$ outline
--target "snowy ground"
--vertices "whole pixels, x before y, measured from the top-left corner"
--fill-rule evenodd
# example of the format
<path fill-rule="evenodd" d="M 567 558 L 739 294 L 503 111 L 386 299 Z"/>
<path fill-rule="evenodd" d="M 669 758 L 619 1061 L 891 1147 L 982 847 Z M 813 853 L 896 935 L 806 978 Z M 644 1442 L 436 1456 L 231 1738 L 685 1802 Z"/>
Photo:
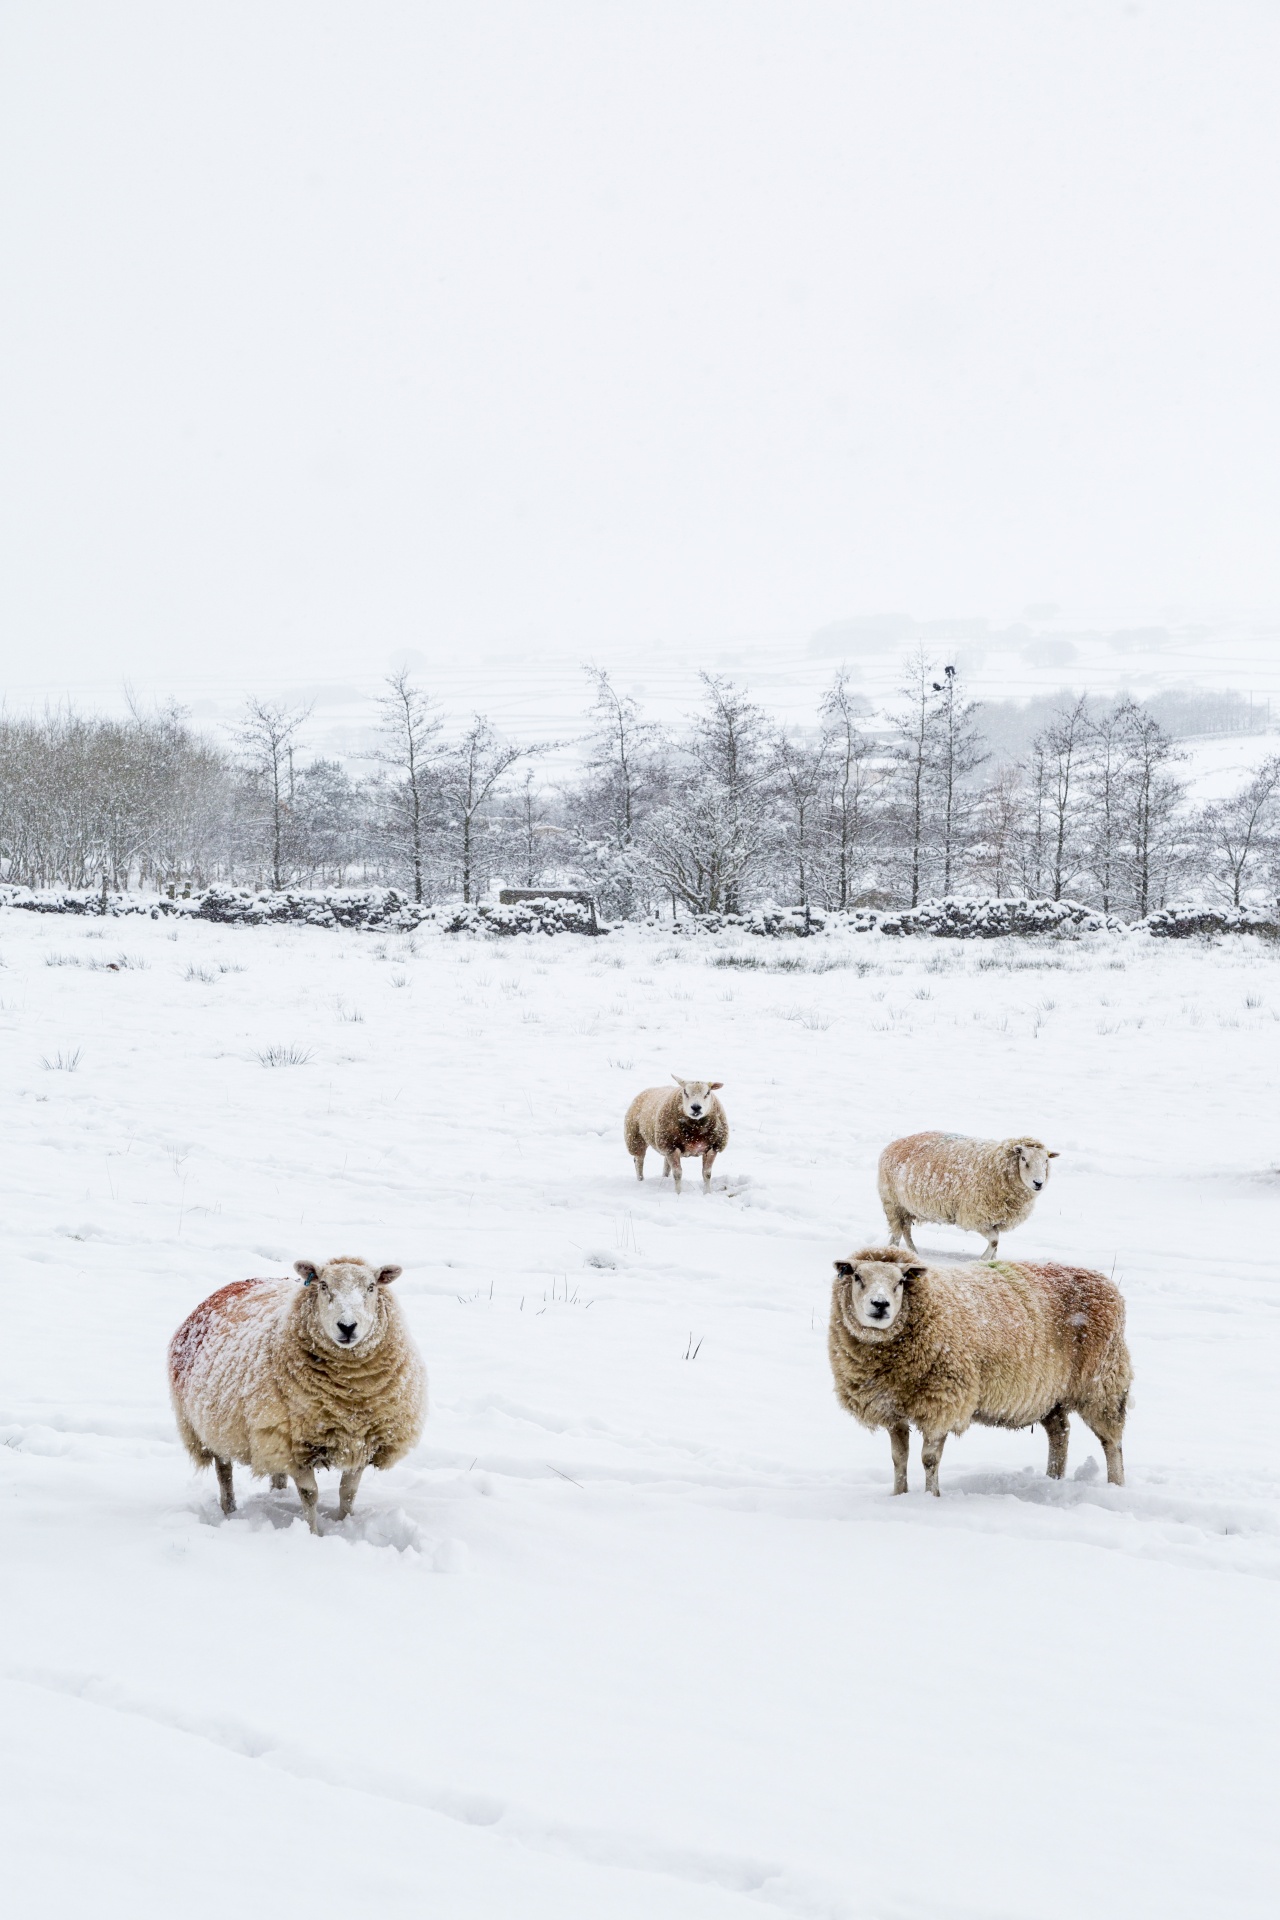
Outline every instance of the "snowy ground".
<path fill-rule="evenodd" d="M 1274 954 L 1247 941 L 1212 949 L 1119 938 L 1078 947 L 817 940 L 801 950 L 636 938 L 472 944 L 307 931 L 43 921 L 14 912 L 0 919 L 9 1228 L 0 1370 L 0 1509 L 4 1521 L 0 1803 L 7 1911 L 37 1920 L 93 1914 L 464 1920 L 714 1920 L 758 1912 L 841 1920 L 1073 1920 L 1098 1910 L 1161 1920 L 1273 1913 L 1280 1614 L 1280 1471 L 1267 1453 L 1280 1359 L 1280 1283 L 1270 1249 L 1278 1196 L 1280 985 Z M 1137 1381 L 1123 1491 L 1105 1487 L 1094 1441 L 1076 1425 L 1066 1483 L 1044 1480 L 1045 1436 L 974 1431 L 947 1448 L 941 1501 L 891 1499 L 888 1440 L 861 1432 L 834 1404 L 824 1348 L 831 1259 L 881 1232 L 872 1169 L 885 1139 L 922 1126 L 1041 1134 L 1063 1154 L 1038 1212 L 1006 1248 L 1113 1267 L 1128 1296 Z M 287 1495 L 241 1479 L 242 1513 L 226 1523 L 175 1441 L 163 1382 L 166 1339 L 195 1301 L 226 1281 L 348 1251 L 406 1267 L 398 1289 L 429 1363 L 434 1407 L 423 1446 L 389 1475 L 367 1475 L 355 1517 L 312 1540 Z M 734 1136 L 710 1197 L 634 1180 L 619 1134 L 626 1099 L 671 1072 L 722 1078 Z M 934 1228 L 922 1247 L 976 1253 L 977 1242 Z M 270 1047 L 311 1050 L 306 1065 L 264 1067 Z"/>

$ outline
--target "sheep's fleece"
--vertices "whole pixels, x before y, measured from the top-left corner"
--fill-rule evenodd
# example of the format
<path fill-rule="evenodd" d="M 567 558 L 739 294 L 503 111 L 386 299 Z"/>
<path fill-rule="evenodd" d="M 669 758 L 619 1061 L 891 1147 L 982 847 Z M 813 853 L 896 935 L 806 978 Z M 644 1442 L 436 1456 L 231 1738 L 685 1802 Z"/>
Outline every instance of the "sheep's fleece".
<path fill-rule="evenodd" d="M 316 1468 L 339 1468 L 355 1483 L 364 1467 L 391 1467 L 420 1437 L 426 1413 L 426 1370 L 388 1283 L 401 1269 L 375 1269 L 348 1257 L 319 1268 L 298 1262 L 309 1284 L 290 1278 L 250 1279 L 228 1285 L 202 1302 L 175 1333 L 169 1349 L 170 1387 L 180 1435 L 197 1466 L 217 1462 L 227 1511 L 232 1460 L 249 1466 L 255 1475 L 294 1476 L 307 1506 Z M 368 1324 L 355 1345 L 340 1346 L 326 1324 L 327 1287 L 358 1287 Z"/>
<path fill-rule="evenodd" d="M 1050 1441 L 1049 1472 L 1060 1478 L 1066 1466 L 1067 1413 L 1077 1411 L 1103 1444 L 1110 1481 L 1123 1483 L 1120 1447 L 1132 1370 L 1124 1335 L 1124 1300 L 1112 1281 L 1098 1272 L 1054 1263 L 975 1263 L 951 1267 L 926 1266 L 898 1248 L 866 1248 L 836 1265 L 829 1333 L 829 1352 L 837 1397 L 864 1426 L 889 1428 L 894 1447 L 895 1491 L 906 1491 L 907 1428 L 923 1433 L 928 1490 L 936 1491 L 937 1459 L 946 1435 L 963 1433 L 971 1423 L 1016 1428 L 1044 1422 Z M 882 1324 L 867 1324 L 871 1312 L 885 1312 Z"/>
<path fill-rule="evenodd" d="M 952 1225 L 987 1235 L 987 1257 L 997 1252 L 1000 1231 L 1018 1226 L 1030 1216 L 1038 1192 L 1024 1183 L 1020 1169 L 1027 1159 L 1042 1170 L 1041 1181 L 1048 1181 L 1049 1161 L 1058 1156 L 1030 1135 L 994 1141 L 932 1130 L 895 1140 L 884 1149 L 879 1160 L 878 1185 L 892 1244 L 902 1239 L 913 1252 L 912 1224 L 919 1220 Z"/>

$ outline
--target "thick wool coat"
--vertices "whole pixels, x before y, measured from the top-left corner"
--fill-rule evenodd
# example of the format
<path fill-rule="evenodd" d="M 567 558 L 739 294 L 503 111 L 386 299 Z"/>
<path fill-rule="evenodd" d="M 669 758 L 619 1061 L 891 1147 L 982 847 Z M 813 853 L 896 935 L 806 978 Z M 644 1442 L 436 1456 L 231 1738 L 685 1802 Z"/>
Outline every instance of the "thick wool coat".
<path fill-rule="evenodd" d="M 851 1312 L 851 1279 L 838 1276 L 833 1288 L 828 1350 L 838 1399 L 865 1427 L 908 1425 L 929 1436 L 960 1434 L 972 1423 L 1013 1428 L 1029 1427 L 1057 1409 L 1122 1421 L 1133 1372 L 1124 1335 L 1124 1299 L 1108 1277 L 1088 1269 L 1053 1263 L 1001 1262 L 926 1268 L 904 1282 L 904 1304 L 888 1329 L 862 1327 Z M 854 1254 L 852 1260 L 916 1266 L 913 1256 L 882 1247 Z"/>
<path fill-rule="evenodd" d="M 256 1475 L 295 1474 L 301 1469 L 388 1467 L 410 1450 L 421 1434 L 426 1412 L 426 1372 L 394 1296 L 379 1287 L 377 1324 L 354 1349 L 337 1349 L 320 1328 L 315 1290 L 290 1279 L 251 1279 L 226 1286 L 201 1303 L 175 1333 L 169 1349 L 170 1390 L 182 1440 L 198 1466 L 218 1458 L 248 1465 Z"/>
<path fill-rule="evenodd" d="M 1019 1152 L 1023 1147 L 1040 1148 L 1044 1144 L 1028 1136 L 996 1141 L 940 1132 L 922 1132 L 889 1143 L 879 1160 L 879 1194 L 892 1232 L 899 1230 L 899 1217 L 949 1225 L 976 1232 L 1002 1231 L 1020 1225 L 1030 1214 L 1038 1196 L 1026 1187 L 1019 1175 Z"/>
<path fill-rule="evenodd" d="M 624 1124 L 624 1135 L 628 1152 L 635 1157 L 651 1147 L 664 1156 L 698 1157 L 709 1151 L 722 1152 L 729 1142 L 729 1128 L 724 1109 L 714 1094 L 708 1095 L 708 1111 L 695 1121 L 682 1112 L 680 1088 L 649 1088 L 635 1097 L 627 1111 Z"/>

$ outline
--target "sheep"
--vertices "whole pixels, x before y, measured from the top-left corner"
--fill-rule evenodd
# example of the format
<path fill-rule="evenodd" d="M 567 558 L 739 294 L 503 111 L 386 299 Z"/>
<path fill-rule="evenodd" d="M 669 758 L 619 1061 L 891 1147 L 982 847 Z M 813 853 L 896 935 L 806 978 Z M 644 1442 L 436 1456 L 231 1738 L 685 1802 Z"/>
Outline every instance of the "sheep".
<path fill-rule="evenodd" d="M 1110 1484 L 1124 1485 L 1122 1442 L 1132 1370 L 1124 1335 L 1125 1301 L 1112 1280 L 1089 1269 L 1058 1264 L 997 1263 L 989 1267 L 919 1265 L 902 1249 L 870 1247 L 836 1262 L 828 1345 L 837 1398 L 864 1426 L 889 1430 L 896 1494 L 906 1493 L 910 1426 L 921 1431 L 927 1492 L 937 1495 L 939 1462 L 946 1436 L 964 1432 L 971 1423 L 1014 1428 L 1043 1424 L 1049 1440 L 1047 1474 L 1060 1480 L 1066 1471 L 1070 1411 L 1077 1412 L 1102 1444 Z"/>
<path fill-rule="evenodd" d="M 624 1136 L 628 1152 L 633 1156 L 638 1180 L 643 1181 L 646 1152 L 650 1146 L 664 1157 L 664 1177 L 673 1176 L 677 1195 L 682 1189 L 682 1157 L 702 1156 L 702 1193 L 710 1191 L 711 1170 L 716 1158 L 728 1145 L 729 1129 L 724 1109 L 715 1095 L 724 1083 L 687 1080 L 673 1074 L 678 1092 L 658 1087 L 645 1090 L 630 1103 L 624 1122 Z"/>
<path fill-rule="evenodd" d="M 878 1175 L 879 1194 L 887 1218 L 891 1246 L 903 1241 L 910 1252 L 916 1253 L 911 1227 L 918 1220 L 954 1225 L 987 1235 L 983 1261 L 996 1258 L 1000 1233 L 1024 1222 L 1049 1176 L 1049 1161 L 1060 1156 L 1036 1139 L 1024 1136 L 995 1142 L 942 1132 L 924 1132 L 893 1141 L 881 1153 Z"/>
<path fill-rule="evenodd" d="M 174 1334 L 168 1353 L 170 1391 L 180 1437 L 198 1467 L 214 1464 L 223 1514 L 234 1513 L 233 1462 L 240 1462 L 281 1490 L 292 1475 L 311 1531 L 318 1532 L 316 1468 L 340 1468 L 339 1520 L 348 1517 L 365 1467 L 389 1468 L 418 1442 L 427 1409 L 425 1368 L 389 1286 L 403 1270 L 398 1266 L 371 1267 L 361 1259 L 343 1255 L 322 1266 L 301 1259 L 294 1264 L 302 1286 L 287 1277 L 243 1280 L 224 1287 L 198 1305 Z"/>

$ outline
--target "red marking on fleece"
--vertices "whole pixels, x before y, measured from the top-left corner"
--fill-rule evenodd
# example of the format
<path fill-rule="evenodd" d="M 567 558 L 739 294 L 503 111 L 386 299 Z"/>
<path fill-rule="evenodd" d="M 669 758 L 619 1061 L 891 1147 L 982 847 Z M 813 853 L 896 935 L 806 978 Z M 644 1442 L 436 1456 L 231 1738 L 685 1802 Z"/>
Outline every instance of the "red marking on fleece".
<path fill-rule="evenodd" d="M 170 1378 L 178 1385 L 185 1380 L 206 1338 L 218 1320 L 235 1320 L 238 1316 L 234 1303 L 264 1282 L 255 1278 L 229 1284 L 208 1297 L 196 1307 L 175 1333 L 170 1344 L 168 1357 Z"/>

